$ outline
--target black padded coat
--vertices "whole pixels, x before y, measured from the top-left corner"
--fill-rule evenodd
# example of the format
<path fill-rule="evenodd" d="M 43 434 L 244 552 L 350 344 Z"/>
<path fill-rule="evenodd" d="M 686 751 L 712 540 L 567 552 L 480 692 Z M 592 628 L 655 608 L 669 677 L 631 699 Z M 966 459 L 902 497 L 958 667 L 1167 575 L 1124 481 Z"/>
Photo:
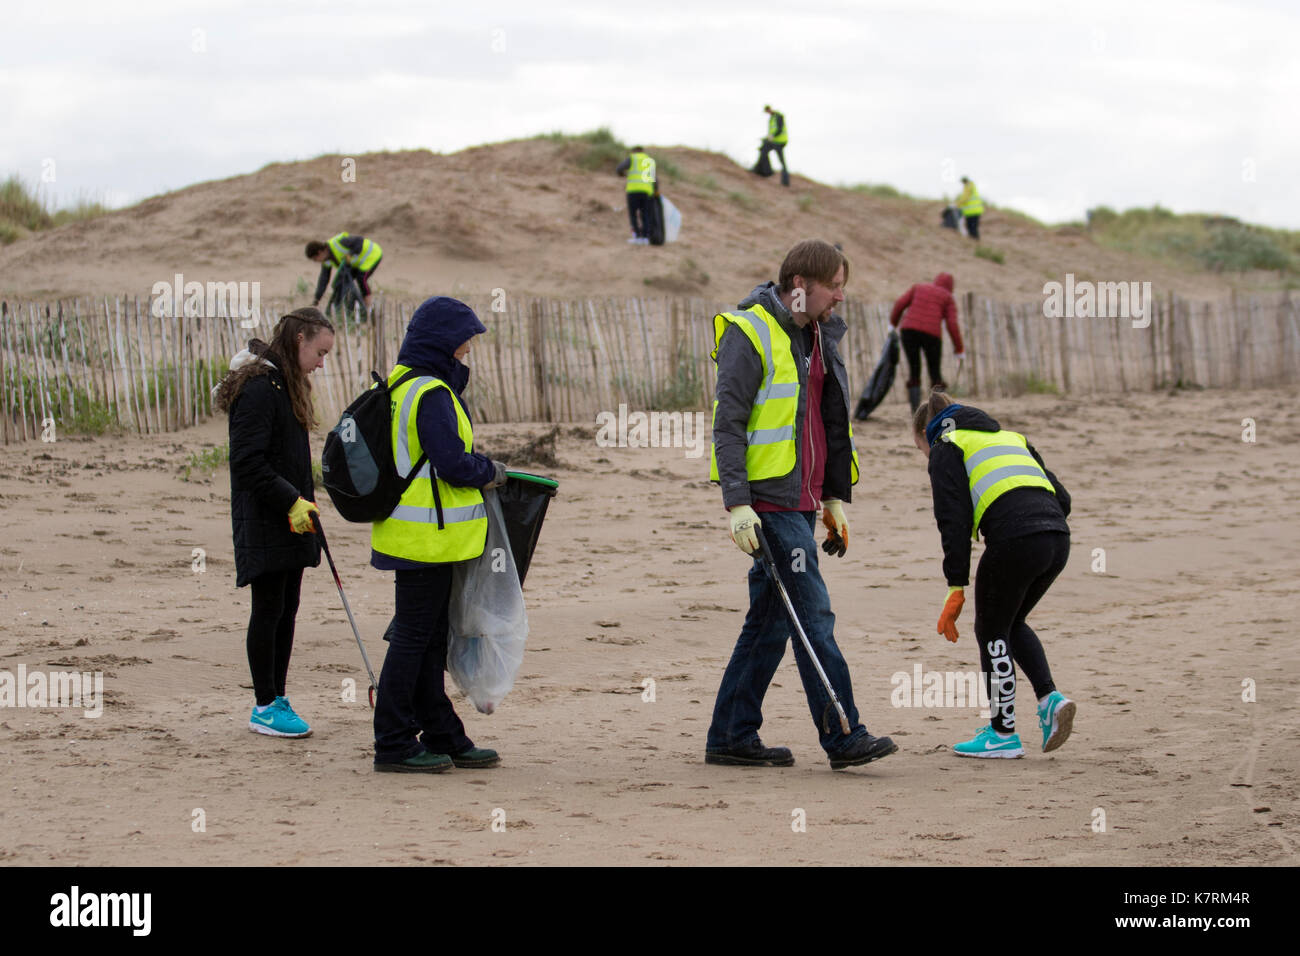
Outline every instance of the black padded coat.
<path fill-rule="evenodd" d="M 296 534 L 289 529 L 288 512 L 298 497 L 315 502 L 308 434 L 295 417 L 282 372 L 269 366 L 264 374 L 256 374 L 244 384 L 229 410 L 229 434 L 233 532 L 237 587 L 243 587 L 264 573 L 319 566 L 320 548 L 316 534 Z"/>

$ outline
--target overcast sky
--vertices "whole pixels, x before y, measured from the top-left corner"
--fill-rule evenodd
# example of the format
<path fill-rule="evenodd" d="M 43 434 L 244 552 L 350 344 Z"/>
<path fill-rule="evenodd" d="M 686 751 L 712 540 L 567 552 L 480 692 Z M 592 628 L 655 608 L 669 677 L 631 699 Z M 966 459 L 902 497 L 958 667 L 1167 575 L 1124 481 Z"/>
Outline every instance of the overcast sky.
<path fill-rule="evenodd" d="M 253 171 L 270 162 L 387 149 L 426 148 L 441 152 L 556 130 L 579 132 L 607 124 L 624 141 L 714 148 L 750 165 L 766 123 L 761 107 L 768 101 L 787 115 L 791 169 L 829 183 L 885 182 L 921 197 L 954 194 L 961 174 L 973 178 L 986 198 L 1052 222 L 1079 219 L 1089 206 L 1165 206 L 1179 212 L 1217 212 L 1267 224 L 1300 229 L 1300 129 L 1296 122 L 1300 75 L 1300 3 L 1108 0 L 1066 4 L 1027 0 L 833 0 L 476 2 L 165 0 L 45 0 L 6 5 L 0 57 L 0 176 L 17 173 L 33 184 L 54 173 L 45 193 L 62 205 L 83 196 L 119 205 L 197 182 Z"/>

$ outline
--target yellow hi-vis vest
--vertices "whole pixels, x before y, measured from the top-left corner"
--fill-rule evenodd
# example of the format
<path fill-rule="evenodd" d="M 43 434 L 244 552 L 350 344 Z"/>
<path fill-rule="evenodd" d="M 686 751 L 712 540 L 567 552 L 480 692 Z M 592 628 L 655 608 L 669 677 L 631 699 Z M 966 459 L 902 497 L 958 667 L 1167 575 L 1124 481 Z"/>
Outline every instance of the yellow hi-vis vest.
<path fill-rule="evenodd" d="M 654 159 L 644 152 L 636 152 L 629 155 L 631 160 L 627 174 L 626 187 L 626 193 L 642 193 L 653 194 L 656 176 L 656 165 Z"/>
<path fill-rule="evenodd" d="M 1055 490 L 1042 468 L 1028 450 L 1026 439 L 1020 434 L 1009 431 L 988 432 L 975 430 L 956 429 L 942 436 L 942 440 L 949 441 L 961 450 L 969 482 L 974 515 L 971 538 L 977 538 L 980 521 L 989 506 L 1004 493 L 1018 487 L 1041 487 L 1054 494 Z"/>
<path fill-rule="evenodd" d="M 363 238 L 363 245 L 360 253 L 354 255 L 341 245 L 341 240 L 349 236 L 348 232 L 341 232 L 327 241 L 336 265 L 346 262 L 356 270 L 363 273 L 368 272 L 376 266 L 382 256 L 382 250 L 378 243 L 372 240 Z"/>
<path fill-rule="evenodd" d="M 768 139 L 780 145 L 785 145 L 788 141 L 788 125 L 785 123 L 783 115 L 781 119 L 781 129 L 780 134 L 776 133 L 778 114 L 774 112 L 769 118 Z"/>
<path fill-rule="evenodd" d="M 958 205 L 963 216 L 974 216 L 983 214 L 984 206 L 977 189 L 973 182 L 968 182 L 958 200 Z"/>
<path fill-rule="evenodd" d="M 784 477 L 794 469 L 796 461 L 796 425 L 799 389 L 798 369 L 792 353 L 790 339 L 780 324 L 763 306 L 756 304 L 747 311 L 715 314 L 715 346 L 710 355 L 716 361 L 718 347 L 729 324 L 735 324 L 742 330 L 762 360 L 764 377 L 754 401 L 747 425 L 746 472 L 749 481 Z M 850 422 L 849 431 L 851 450 L 851 485 L 859 481 L 859 465 Z M 719 480 L 715 443 L 711 443 L 710 480 Z M 716 427 L 717 399 L 713 405 L 713 422 Z M 826 376 L 833 374 L 828 366 Z"/>
<path fill-rule="evenodd" d="M 372 525 L 372 548 L 379 553 L 423 563 L 446 563 L 466 560 L 480 556 L 486 543 L 487 513 L 480 489 L 452 485 L 439 478 L 426 461 L 389 517 Z M 457 418 L 457 430 L 465 452 L 472 451 L 473 436 L 471 423 L 454 391 L 442 379 L 420 374 L 392 390 L 392 441 L 397 472 L 407 476 L 422 453 L 417 431 L 416 414 L 421 398 L 433 389 L 444 388 L 451 395 Z M 410 370 L 399 363 L 388 377 L 390 385 Z"/>

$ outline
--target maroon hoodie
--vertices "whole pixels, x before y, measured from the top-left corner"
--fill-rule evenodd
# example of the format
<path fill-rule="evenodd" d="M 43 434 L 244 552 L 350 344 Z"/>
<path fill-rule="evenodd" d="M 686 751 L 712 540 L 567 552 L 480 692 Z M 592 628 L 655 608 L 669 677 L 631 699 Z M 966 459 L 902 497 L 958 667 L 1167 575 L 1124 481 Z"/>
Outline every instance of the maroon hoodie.
<path fill-rule="evenodd" d="M 954 286 L 953 277 L 947 273 L 940 273 L 932 283 L 916 283 L 895 302 L 890 317 L 890 324 L 901 329 L 914 329 L 938 338 L 942 336 L 942 327 L 946 323 L 955 353 L 961 354 L 964 350 L 960 331 L 958 327 L 955 301 L 951 293 Z"/>

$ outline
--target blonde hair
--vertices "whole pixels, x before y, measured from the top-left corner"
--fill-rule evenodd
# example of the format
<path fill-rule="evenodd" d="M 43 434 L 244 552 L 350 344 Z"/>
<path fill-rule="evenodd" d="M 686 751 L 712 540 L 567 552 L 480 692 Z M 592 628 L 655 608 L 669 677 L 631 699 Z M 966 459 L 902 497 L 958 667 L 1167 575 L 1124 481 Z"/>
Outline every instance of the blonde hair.
<path fill-rule="evenodd" d="M 932 390 L 926 401 L 921 404 L 914 414 L 913 427 L 915 433 L 924 436 L 928 424 L 947 407 L 956 403 L 949 395 L 943 391 L 941 386 L 936 386 Z"/>

